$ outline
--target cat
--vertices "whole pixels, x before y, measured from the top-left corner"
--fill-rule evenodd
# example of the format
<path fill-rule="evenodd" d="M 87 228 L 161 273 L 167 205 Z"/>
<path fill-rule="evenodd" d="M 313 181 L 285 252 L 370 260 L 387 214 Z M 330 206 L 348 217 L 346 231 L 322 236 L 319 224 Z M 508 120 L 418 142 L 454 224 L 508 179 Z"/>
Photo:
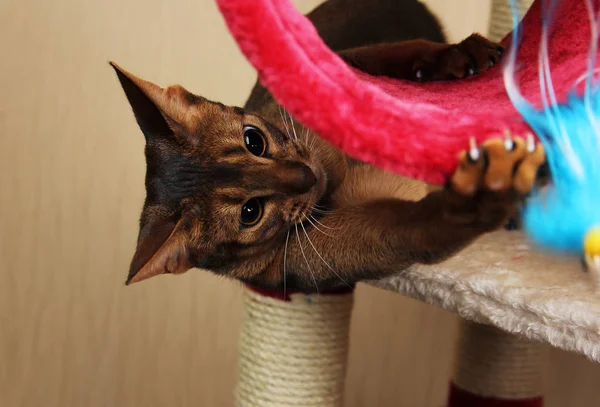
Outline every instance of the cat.
<path fill-rule="evenodd" d="M 482 235 L 503 226 L 521 197 L 530 192 L 543 159 L 543 149 L 531 139 L 493 139 L 462 153 L 458 169 L 445 188 L 430 189 L 426 184 L 386 172 L 348 157 L 293 120 L 258 82 L 244 108 L 226 106 L 193 94 L 179 85 L 162 88 L 138 77 L 111 62 L 146 141 L 146 198 L 141 216 L 139 237 L 126 285 L 162 274 L 181 274 L 192 268 L 202 268 L 264 289 L 310 292 L 322 292 L 351 286 L 360 280 L 385 278 L 414 264 L 433 264 L 448 258 Z M 500 62 L 504 48 L 475 33 L 458 44 L 446 44 L 438 22 L 422 4 L 414 0 L 369 0 L 358 13 L 350 0 L 330 0 L 308 15 L 327 44 L 349 64 L 369 74 L 419 81 L 459 79 L 485 71 Z M 378 25 L 378 16 L 389 23 Z M 394 23 L 394 16 L 406 24 Z"/>

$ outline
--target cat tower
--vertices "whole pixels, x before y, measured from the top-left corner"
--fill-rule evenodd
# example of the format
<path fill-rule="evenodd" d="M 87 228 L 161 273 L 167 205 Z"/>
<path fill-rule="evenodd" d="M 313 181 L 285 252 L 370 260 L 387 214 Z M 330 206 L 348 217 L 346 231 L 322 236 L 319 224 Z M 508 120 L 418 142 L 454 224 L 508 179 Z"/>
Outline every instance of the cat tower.
<path fill-rule="evenodd" d="M 594 275 L 583 273 L 579 259 L 542 253 L 534 249 L 520 231 L 499 231 L 485 236 L 457 255 L 436 266 L 415 266 L 389 279 L 369 283 L 377 287 L 420 300 L 458 314 L 463 320 L 455 371 L 451 381 L 447 407 L 530 407 L 543 405 L 543 372 L 546 344 L 583 355 L 600 363 L 600 297 Z M 322 293 L 318 296 L 299 294 L 282 295 L 244 288 L 244 317 L 240 343 L 239 379 L 236 394 L 236 405 L 242 407 L 342 406 L 349 328 L 353 299 L 353 292 Z M 275 14 L 290 5 L 284 0 L 241 1 L 237 0 L 217 0 L 235 37 L 238 15 L 260 4 Z M 505 0 L 493 0 L 489 38 L 497 41 L 512 29 L 511 12 Z M 240 37 L 236 37 L 245 53 L 261 47 L 260 41 Z M 386 167 L 411 172 L 399 161 L 389 158 Z M 419 176 L 434 183 L 443 174 L 431 172 Z M 523 15 L 532 2 L 525 0 L 517 3 Z M 364 151 L 362 158 L 368 161 L 374 158 Z M 274 24 L 290 24 L 283 17 Z M 355 146 L 342 145 L 351 151 Z M 569 0 L 576 7 L 577 0 Z"/>

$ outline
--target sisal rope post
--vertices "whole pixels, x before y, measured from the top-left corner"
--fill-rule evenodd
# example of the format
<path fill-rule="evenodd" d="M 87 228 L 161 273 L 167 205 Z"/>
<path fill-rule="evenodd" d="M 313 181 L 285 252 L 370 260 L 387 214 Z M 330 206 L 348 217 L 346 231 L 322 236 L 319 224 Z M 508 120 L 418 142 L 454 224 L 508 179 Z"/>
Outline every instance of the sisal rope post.
<path fill-rule="evenodd" d="M 339 407 L 343 405 L 343 397 L 349 339 L 348 335 L 353 301 L 353 292 L 334 294 L 290 294 L 284 298 L 245 287 L 243 319 L 239 351 L 239 374 L 234 403 L 238 407 Z"/>
<path fill-rule="evenodd" d="M 470 406 L 468 400 L 477 400 L 476 406 L 524 406 L 538 407 L 543 405 L 544 369 L 547 359 L 547 346 L 500 330 L 495 327 L 463 321 L 451 391 L 449 407 Z"/>
<path fill-rule="evenodd" d="M 492 0 L 491 7 L 490 22 L 488 32 L 488 38 L 492 41 L 500 41 L 505 35 L 511 31 L 513 27 L 512 18 L 512 13 L 510 4 L 510 0 Z M 516 0 L 516 7 L 520 16 L 522 18 L 534 1 L 532 0 Z"/>

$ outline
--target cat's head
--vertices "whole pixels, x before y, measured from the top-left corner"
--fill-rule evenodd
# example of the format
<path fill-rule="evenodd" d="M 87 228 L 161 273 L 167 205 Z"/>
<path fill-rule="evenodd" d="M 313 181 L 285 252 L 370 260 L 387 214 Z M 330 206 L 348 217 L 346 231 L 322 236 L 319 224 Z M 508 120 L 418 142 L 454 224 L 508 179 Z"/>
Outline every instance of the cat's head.
<path fill-rule="evenodd" d="M 326 191 L 327 176 L 324 166 L 305 144 L 260 117 L 236 107 L 229 107 L 192 94 L 180 86 L 163 88 L 134 76 L 112 63 L 146 141 L 146 198 L 141 218 L 137 248 L 131 264 L 127 283 L 137 282 L 160 274 L 181 274 L 194 267 L 206 269 L 245 281 L 276 285 L 280 278 L 278 268 L 279 256 L 289 228 L 303 219 Z"/>

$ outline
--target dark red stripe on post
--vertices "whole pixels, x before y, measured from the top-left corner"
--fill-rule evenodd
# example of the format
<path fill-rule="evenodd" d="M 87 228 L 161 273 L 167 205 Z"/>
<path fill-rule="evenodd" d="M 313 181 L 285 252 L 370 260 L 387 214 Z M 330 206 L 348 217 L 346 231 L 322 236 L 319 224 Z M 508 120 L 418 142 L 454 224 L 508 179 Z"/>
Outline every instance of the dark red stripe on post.
<path fill-rule="evenodd" d="M 248 289 L 264 296 L 288 302 L 291 301 L 290 295 L 298 293 L 299 292 L 293 292 L 287 291 L 284 296 L 283 290 L 271 290 L 259 288 L 248 284 L 244 284 Z M 323 291 L 319 294 L 328 295 L 334 295 L 338 294 L 340 295 L 352 293 L 354 290 L 354 284 L 350 287 L 345 287 L 337 289 Z M 317 295 L 317 293 L 310 293 L 313 295 Z"/>
<path fill-rule="evenodd" d="M 538 397 L 526 399 L 522 399 L 514 400 L 493 398 L 480 396 L 462 389 L 451 383 L 447 407 L 543 407 L 543 397 Z"/>

